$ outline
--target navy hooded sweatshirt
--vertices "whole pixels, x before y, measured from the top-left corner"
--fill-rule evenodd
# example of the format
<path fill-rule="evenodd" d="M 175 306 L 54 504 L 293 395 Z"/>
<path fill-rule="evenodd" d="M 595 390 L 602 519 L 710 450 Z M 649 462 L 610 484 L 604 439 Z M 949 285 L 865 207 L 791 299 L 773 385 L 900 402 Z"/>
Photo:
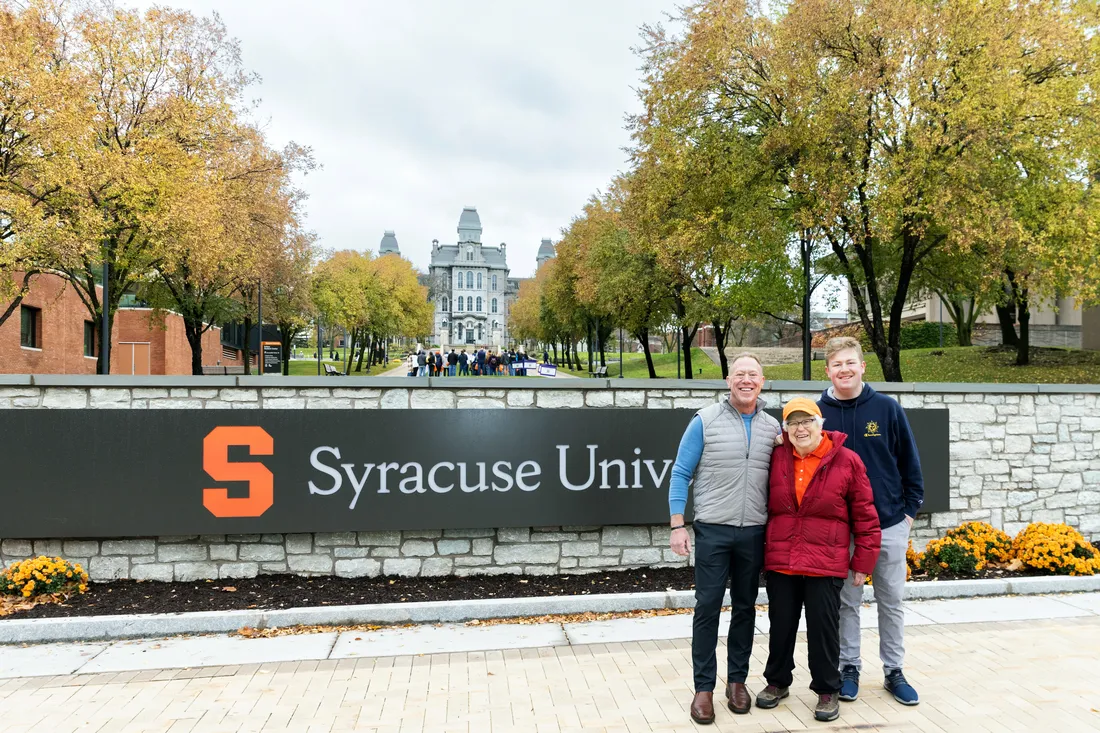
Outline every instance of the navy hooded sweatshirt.
<path fill-rule="evenodd" d="M 902 521 L 906 515 L 914 517 L 923 503 L 924 491 L 920 461 L 914 437 L 904 412 L 898 402 L 884 395 L 879 394 L 865 383 L 858 398 L 850 400 L 839 400 L 831 394 L 832 388 L 825 390 L 818 403 L 828 429 L 846 433 L 848 438 L 844 446 L 856 452 L 866 466 L 881 527 L 885 529 Z"/>

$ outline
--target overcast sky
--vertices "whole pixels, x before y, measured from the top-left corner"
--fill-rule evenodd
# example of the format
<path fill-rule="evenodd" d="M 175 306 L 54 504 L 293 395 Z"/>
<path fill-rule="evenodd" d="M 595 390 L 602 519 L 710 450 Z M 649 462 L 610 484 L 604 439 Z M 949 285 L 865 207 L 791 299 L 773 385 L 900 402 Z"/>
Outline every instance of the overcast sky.
<path fill-rule="evenodd" d="M 626 166 L 624 114 L 637 109 L 638 58 L 630 50 L 639 42 L 639 25 L 661 21 L 677 4 L 672 0 L 557 0 L 551 3 L 508 0 L 316 0 L 306 3 L 277 0 L 169 0 L 159 3 L 207 15 L 217 9 L 232 35 L 241 41 L 244 64 L 263 78 L 252 90 L 274 146 L 292 140 L 312 146 L 323 169 L 301 180 L 309 194 L 308 223 L 326 248 L 376 250 L 385 229 L 395 230 L 402 254 L 426 272 L 432 239 L 453 244 L 460 212 L 465 204 L 478 207 L 485 244 L 507 243 L 512 276 L 531 276 L 540 238 L 556 239 L 586 200 Z M 144 7 L 152 2 L 120 0 L 120 4 Z"/>

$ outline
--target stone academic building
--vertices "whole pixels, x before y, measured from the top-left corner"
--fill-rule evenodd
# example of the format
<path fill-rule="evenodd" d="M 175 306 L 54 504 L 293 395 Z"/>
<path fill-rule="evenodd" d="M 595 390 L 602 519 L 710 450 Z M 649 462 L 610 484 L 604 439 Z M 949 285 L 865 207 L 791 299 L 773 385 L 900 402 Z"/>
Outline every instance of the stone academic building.
<path fill-rule="evenodd" d="M 482 227 L 476 207 L 466 206 L 459 217 L 456 244 L 443 244 L 433 239 L 428 278 L 429 296 L 435 307 L 431 343 L 444 348 L 484 346 L 496 349 L 509 347 L 511 343 L 507 324 L 511 305 L 517 297 L 521 278 L 510 278 L 505 242 L 496 247 L 482 244 Z M 541 241 L 537 257 L 537 265 L 554 256 L 553 246 L 548 238 Z M 386 232 L 379 253 L 397 252 L 397 245 L 392 232 Z"/>

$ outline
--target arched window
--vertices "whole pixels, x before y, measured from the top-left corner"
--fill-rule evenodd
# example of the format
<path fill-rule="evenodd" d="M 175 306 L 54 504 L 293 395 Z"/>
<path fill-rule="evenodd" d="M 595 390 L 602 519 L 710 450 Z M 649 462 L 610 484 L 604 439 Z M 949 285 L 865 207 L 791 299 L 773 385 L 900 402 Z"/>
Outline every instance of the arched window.
<path fill-rule="evenodd" d="M 466 285 L 467 289 L 473 289 L 474 285 L 473 284 L 473 272 L 466 272 Z"/>
<path fill-rule="evenodd" d="M 482 274 L 483 273 L 479 272 L 477 274 L 477 289 L 482 289 L 483 285 Z"/>
<path fill-rule="evenodd" d="M 463 311 L 463 297 L 460 296 L 457 301 L 457 311 L 460 311 L 459 312 Z"/>
<path fill-rule="evenodd" d="M 457 288 L 462 290 L 463 286 L 463 277 L 461 272 L 459 272 L 458 271 L 456 280 L 457 282 Z"/>
<path fill-rule="evenodd" d="M 467 255 L 466 257 L 467 261 L 473 261 L 473 254 L 472 250 L 468 250 L 466 254 Z"/>
<path fill-rule="evenodd" d="M 463 337 L 463 326 L 460 322 L 457 326 L 457 337 L 460 341 Z"/>
<path fill-rule="evenodd" d="M 491 279 L 492 289 L 495 292 L 498 288 L 497 279 L 497 275 L 493 274 Z"/>
<path fill-rule="evenodd" d="M 445 298 L 441 300 L 441 310 L 444 312 L 448 311 L 448 299 Z"/>
<path fill-rule="evenodd" d="M 498 305 L 497 300 L 498 299 L 494 298 L 491 301 L 491 312 L 493 313 L 497 313 Z"/>
<path fill-rule="evenodd" d="M 479 323 L 477 326 L 477 337 L 480 342 L 483 338 L 482 328 L 482 324 Z"/>
<path fill-rule="evenodd" d="M 499 324 L 498 321 L 493 321 L 492 326 L 493 330 L 497 330 L 499 328 Z"/>
<path fill-rule="evenodd" d="M 476 311 L 474 312 L 481 312 L 482 310 L 482 299 L 481 297 L 477 297 L 476 302 Z"/>

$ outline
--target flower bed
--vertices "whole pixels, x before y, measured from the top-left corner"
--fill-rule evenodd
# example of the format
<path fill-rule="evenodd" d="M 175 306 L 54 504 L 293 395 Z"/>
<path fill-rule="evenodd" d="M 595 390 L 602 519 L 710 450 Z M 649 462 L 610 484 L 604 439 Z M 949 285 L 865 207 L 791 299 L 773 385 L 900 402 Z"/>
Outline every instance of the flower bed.
<path fill-rule="evenodd" d="M 1013 538 L 986 523 L 969 522 L 947 532 L 943 538 L 929 542 L 922 554 L 913 551 L 911 542 L 906 556 L 910 578 L 923 575 L 932 579 L 944 577 L 960 578 L 988 577 L 991 571 L 999 571 L 996 575 L 1024 574 L 1035 575 L 1092 575 L 1100 573 L 1100 549 L 1090 543 L 1075 529 L 1065 524 L 1032 523 Z"/>
<path fill-rule="evenodd" d="M 84 593 L 87 589 L 89 580 L 87 574 L 79 564 L 71 564 L 60 557 L 52 558 L 41 556 L 14 563 L 0 573 L 0 617 L 45 603 L 62 603 L 75 594 Z"/>

